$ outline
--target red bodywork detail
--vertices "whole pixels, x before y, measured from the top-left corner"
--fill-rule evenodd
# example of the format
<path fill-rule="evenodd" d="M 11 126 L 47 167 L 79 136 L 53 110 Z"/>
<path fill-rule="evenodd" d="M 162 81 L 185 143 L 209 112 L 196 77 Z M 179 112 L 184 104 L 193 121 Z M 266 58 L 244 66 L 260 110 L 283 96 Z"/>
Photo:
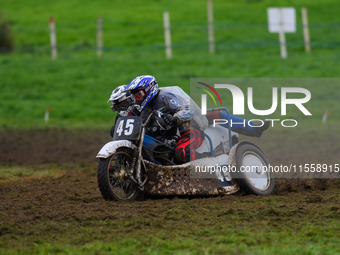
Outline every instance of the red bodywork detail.
<path fill-rule="evenodd" d="M 208 111 L 206 116 L 209 122 L 209 124 L 212 124 L 215 118 L 216 119 L 221 119 L 221 112 L 219 111 Z"/>

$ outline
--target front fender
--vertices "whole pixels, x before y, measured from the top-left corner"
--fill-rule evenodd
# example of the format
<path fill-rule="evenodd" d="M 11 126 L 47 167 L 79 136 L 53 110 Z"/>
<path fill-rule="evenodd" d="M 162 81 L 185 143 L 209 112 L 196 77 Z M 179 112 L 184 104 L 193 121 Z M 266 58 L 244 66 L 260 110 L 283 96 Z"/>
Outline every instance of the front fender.
<path fill-rule="evenodd" d="M 114 154 L 117 150 L 119 148 L 124 147 L 134 149 L 138 146 L 135 145 L 131 142 L 127 140 L 120 140 L 118 141 L 111 141 L 104 145 L 98 153 L 96 157 L 97 158 L 107 158 Z"/>

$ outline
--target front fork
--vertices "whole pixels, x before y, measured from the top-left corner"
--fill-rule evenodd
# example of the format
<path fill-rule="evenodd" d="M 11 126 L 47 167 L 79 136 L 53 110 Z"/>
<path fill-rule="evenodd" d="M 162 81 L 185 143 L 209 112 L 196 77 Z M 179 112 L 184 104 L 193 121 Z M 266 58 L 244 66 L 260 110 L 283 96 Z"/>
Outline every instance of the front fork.
<path fill-rule="evenodd" d="M 145 128 L 142 128 L 142 129 L 139 141 L 138 147 L 134 150 L 133 155 L 133 160 L 131 168 L 130 177 L 130 179 L 136 183 L 141 191 L 145 190 L 144 189 L 145 184 L 147 180 L 147 176 L 146 175 L 143 181 L 142 176 L 141 164 L 144 163 L 142 159 L 142 150 L 144 139 L 145 132 Z M 133 172 L 134 174 L 135 172 L 135 178 L 134 176 Z M 144 164 L 144 168 L 145 170 L 145 166 Z"/>

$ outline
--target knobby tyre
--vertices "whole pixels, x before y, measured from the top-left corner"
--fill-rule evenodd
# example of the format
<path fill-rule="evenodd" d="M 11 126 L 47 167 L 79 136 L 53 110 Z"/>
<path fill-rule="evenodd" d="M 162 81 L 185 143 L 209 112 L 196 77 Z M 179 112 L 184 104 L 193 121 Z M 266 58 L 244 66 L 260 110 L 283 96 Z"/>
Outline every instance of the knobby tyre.
<path fill-rule="evenodd" d="M 97 181 L 99 189 L 102 195 L 105 200 L 109 200 L 128 201 L 136 199 L 140 193 L 140 191 L 136 184 L 126 177 L 126 173 L 130 170 L 132 159 L 132 150 L 127 148 L 120 148 L 111 156 L 107 158 L 100 158 L 98 162 L 97 173 Z"/>

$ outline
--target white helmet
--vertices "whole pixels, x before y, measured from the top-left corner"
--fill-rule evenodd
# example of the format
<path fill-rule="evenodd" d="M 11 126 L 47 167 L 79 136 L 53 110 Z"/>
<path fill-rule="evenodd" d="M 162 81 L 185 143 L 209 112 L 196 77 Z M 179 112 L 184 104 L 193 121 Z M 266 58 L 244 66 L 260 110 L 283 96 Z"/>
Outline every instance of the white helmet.
<path fill-rule="evenodd" d="M 113 90 L 113 91 L 108 101 L 112 103 L 111 109 L 115 112 L 116 112 L 121 116 L 125 116 L 129 115 L 130 111 L 131 111 L 134 100 L 133 96 L 130 92 L 122 91 L 125 89 L 126 85 L 122 85 Z"/>

